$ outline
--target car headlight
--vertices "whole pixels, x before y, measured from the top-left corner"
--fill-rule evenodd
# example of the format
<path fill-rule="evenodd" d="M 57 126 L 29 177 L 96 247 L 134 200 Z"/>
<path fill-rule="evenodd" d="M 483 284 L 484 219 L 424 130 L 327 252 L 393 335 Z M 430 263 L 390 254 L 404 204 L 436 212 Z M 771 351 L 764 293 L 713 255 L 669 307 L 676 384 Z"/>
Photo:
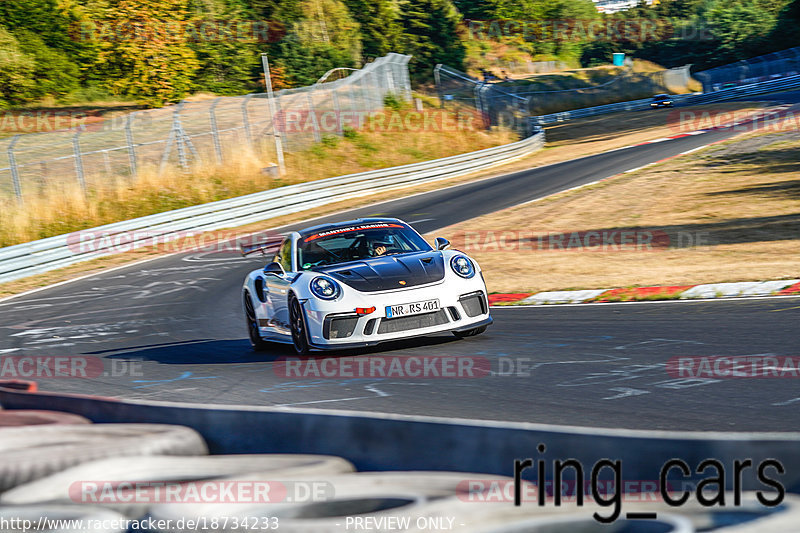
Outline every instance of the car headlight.
<path fill-rule="evenodd" d="M 339 284 L 331 278 L 320 276 L 313 279 L 310 284 L 310 288 L 312 293 L 319 298 L 325 300 L 333 300 L 340 294 L 341 290 Z"/>
<path fill-rule="evenodd" d="M 458 275 L 464 278 L 469 278 L 473 277 L 475 273 L 475 269 L 472 261 L 463 255 L 456 255 L 451 258 L 450 264 L 453 271 Z"/>

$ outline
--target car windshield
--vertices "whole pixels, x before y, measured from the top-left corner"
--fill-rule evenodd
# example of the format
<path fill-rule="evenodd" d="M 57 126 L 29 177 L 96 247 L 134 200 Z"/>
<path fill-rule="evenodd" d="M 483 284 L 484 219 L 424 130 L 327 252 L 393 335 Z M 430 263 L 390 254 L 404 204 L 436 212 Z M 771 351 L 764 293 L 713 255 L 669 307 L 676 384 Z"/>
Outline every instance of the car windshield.
<path fill-rule="evenodd" d="M 662 95 L 656 95 L 654 96 L 654 100 L 664 100 L 669 98 L 668 95 L 664 94 L 660 94 Z"/>
<path fill-rule="evenodd" d="M 320 232 L 301 238 L 298 242 L 298 263 L 303 271 L 316 267 L 335 264 L 381 256 L 433 250 L 430 245 L 408 226 L 395 223 L 378 223 L 351 226 Z"/>

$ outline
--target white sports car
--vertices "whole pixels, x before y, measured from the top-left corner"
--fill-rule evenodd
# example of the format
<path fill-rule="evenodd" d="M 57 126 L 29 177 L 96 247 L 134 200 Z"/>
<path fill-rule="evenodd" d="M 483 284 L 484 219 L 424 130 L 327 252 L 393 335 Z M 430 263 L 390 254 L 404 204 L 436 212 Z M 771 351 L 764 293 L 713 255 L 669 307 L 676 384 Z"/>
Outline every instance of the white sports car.
<path fill-rule="evenodd" d="M 447 239 L 437 238 L 435 250 L 408 224 L 395 218 L 369 218 L 312 227 L 285 236 L 270 264 L 247 275 L 243 288 L 243 301 L 251 344 L 258 350 L 266 348 L 269 341 L 292 343 L 297 354 L 306 354 L 312 349 L 323 350 L 366 346 L 397 339 L 447 332 L 463 337 L 480 334 L 492 323 L 485 284 L 478 264 L 461 252 L 450 250 Z M 243 252 L 264 251 L 265 246 L 255 246 Z"/>

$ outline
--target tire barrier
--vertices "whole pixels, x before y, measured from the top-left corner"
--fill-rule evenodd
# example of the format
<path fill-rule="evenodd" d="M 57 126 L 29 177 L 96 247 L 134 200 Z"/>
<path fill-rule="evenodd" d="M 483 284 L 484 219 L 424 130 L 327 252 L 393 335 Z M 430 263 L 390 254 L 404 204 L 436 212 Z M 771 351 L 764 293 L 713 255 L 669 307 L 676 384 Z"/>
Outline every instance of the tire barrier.
<path fill-rule="evenodd" d="M 196 426 L 214 442 L 204 443 L 194 430 L 178 426 L 141 424 L 49 425 L 0 429 L 0 483 L 7 492 L 0 495 L 0 510 L 11 516 L 45 516 L 52 508 L 86 514 L 100 511 L 149 523 L 149 529 L 166 533 L 208 528 L 217 531 L 252 531 L 255 526 L 293 533 L 336 533 L 357 530 L 417 533 L 447 530 L 462 533 L 695 533 L 795 533 L 800 523 L 800 497 L 792 474 L 797 437 L 789 433 L 755 434 L 683 434 L 682 439 L 668 432 L 603 431 L 549 426 L 445 421 L 418 417 L 335 415 L 313 411 L 289 412 L 255 408 L 182 406 L 0 390 L 3 407 L 71 407 L 95 420 L 142 420 L 168 418 Z M 427 447 L 459 453 L 477 443 L 483 455 L 458 456 L 477 471 L 487 453 L 521 453 L 514 443 L 527 430 L 561 457 L 587 464 L 593 453 L 639 461 L 625 469 L 625 480 L 645 479 L 653 455 L 664 450 L 694 466 L 698 459 L 712 457 L 727 462 L 734 457 L 781 457 L 787 470 L 781 482 L 789 491 L 775 508 L 761 502 L 776 498 L 763 483 L 757 492 L 722 493 L 725 504 L 701 505 L 699 492 L 678 507 L 666 505 L 659 492 L 621 493 L 615 522 L 601 525 L 594 515 L 607 518 L 616 513 L 610 502 L 586 498 L 583 506 L 568 497 L 561 507 L 548 500 L 542 505 L 527 499 L 515 507 L 512 498 L 513 479 L 498 475 L 435 471 L 352 472 L 353 463 L 335 457 L 273 454 L 204 456 L 207 447 L 225 455 L 260 442 L 260 446 L 305 448 L 312 444 L 342 445 L 342 456 L 351 452 L 355 441 L 393 468 L 407 468 L 416 456 L 398 453 L 406 447 L 423 456 Z M 74 500 L 75 481 L 113 479 L 148 482 L 170 480 L 178 487 L 216 483 L 238 498 L 223 499 L 224 489 L 211 493 L 211 501 L 196 496 L 203 491 L 195 488 L 193 498 L 152 498 L 150 493 L 135 493 L 136 512 L 117 504 L 130 497 L 130 487 L 111 486 L 112 501 Z M 701 487 L 694 478 L 684 477 L 678 486 L 690 496 Z M 399 455 L 389 459 L 385 442 L 376 438 L 381 429 Z M 740 476 L 739 488 L 748 485 L 746 476 Z M 230 433 L 235 427 L 248 429 L 238 434 Z M 361 429 L 361 440 L 355 440 L 355 428 Z M 31 481 L 21 486 L 20 478 L 28 476 Z M 491 435 L 461 432 L 480 430 Z M 657 514 L 644 520 L 642 514 Z"/>
<path fill-rule="evenodd" d="M 0 410 L 0 428 L 7 427 L 52 424 L 90 424 L 91 422 L 84 417 L 78 415 L 54 411 L 24 410 L 8 410 L 4 411 Z"/>
<path fill-rule="evenodd" d="M 503 482 L 512 482 L 509 478 L 466 473 L 444 472 L 408 472 L 355 473 L 332 476 L 293 477 L 288 479 L 248 475 L 237 481 L 252 483 L 258 481 L 260 477 L 274 486 L 282 488 L 275 501 L 265 502 L 209 504 L 193 504 L 177 503 L 158 505 L 151 507 L 149 518 L 174 526 L 160 530 L 164 533 L 182 533 L 182 529 L 173 525 L 189 522 L 219 524 L 217 531 L 231 532 L 252 529 L 252 524 L 274 522 L 282 532 L 297 533 L 332 533 L 346 531 L 347 518 L 357 516 L 365 520 L 378 520 L 382 517 L 403 520 L 411 523 L 420 517 L 433 516 L 443 512 L 456 512 L 466 504 L 457 497 L 466 480 L 477 477 Z"/>
<path fill-rule="evenodd" d="M 591 515 L 609 516 L 610 508 L 591 503 L 577 508 L 573 502 L 559 508 L 551 506 L 539 507 L 532 503 L 526 508 L 524 502 L 521 507 L 511 508 L 507 505 L 490 507 L 483 514 L 476 514 L 473 508 L 460 516 L 468 524 L 456 530 L 460 533 L 611 533 L 623 531 L 627 533 L 685 533 L 704 532 L 727 533 L 795 533 L 800 523 L 800 497 L 789 494 L 778 507 L 768 508 L 758 502 L 756 492 L 746 492 L 741 495 L 742 500 L 738 506 L 731 505 L 735 497 L 734 493 L 725 493 L 726 506 L 704 507 L 692 499 L 679 507 L 672 507 L 661 501 L 625 501 L 621 517 L 611 524 L 601 524 Z M 655 519 L 626 519 L 625 515 L 633 513 L 656 513 Z M 422 528 L 411 528 L 407 533 L 422 533 L 429 530 Z M 654 494 L 635 495 L 631 498 L 653 499 Z"/>
<path fill-rule="evenodd" d="M 107 457 L 119 457 L 137 455 L 206 455 L 208 451 L 205 443 L 198 433 L 188 427 L 154 424 L 52 425 L 0 428 L 0 491 L 43 477 L 81 463 Z"/>
<path fill-rule="evenodd" d="M 355 469 L 348 461 L 337 457 L 281 454 L 268 455 L 170 456 L 133 456 L 104 459 L 84 463 L 8 490 L 0 495 L 0 505 L 96 503 L 100 488 L 113 491 L 113 501 L 97 503 L 123 513 L 129 517 L 138 518 L 146 514 L 148 506 L 137 502 L 137 483 L 144 483 L 151 488 L 155 482 L 176 485 L 238 476 L 275 477 L 306 476 L 311 475 L 319 477 L 351 472 Z"/>
<path fill-rule="evenodd" d="M 31 393 L 0 389 L 0 404 L 9 409 L 56 409 L 80 414 L 95 422 L 122 422 L 131 421 L 168 424 L 177 420 L 204 436 L 211 454 L 248 453 L 293 453 L 340 456 L 351 462 L 360 471 L 407 470 L 471 471 L 510 476 L 515 459 L 536 456 L 550 464 L 555 459 L 574 459 L 585 465 L 592 465 L 604 458 L 612 458 L 624 464 L 626 478 L 642 480 L 657 479 L 661 468 L 672 458 L 679 457 L 694 467 L 707 458 L 714 458 L 731 468 L 735 460 L 748 459 L 757 465 L 768 459 L 778 460 L 786 468 L 781 480 L 788 492 L 800 492 L 800 432 L 690 432 L 584 428 L 580 427 L 398 415 L 363 412 L 351 413 L 299 408 L 289 410 L 254 406 L 215 406 L 107 399 L 55 393 Z M 741 490 L 759 490 L 762 486 L 753 468 L 742 472 Z M 691 473 L 685 480 L 696 483 L 703 479 L 703 474 Z M 535 451 L 540 443 L 547 443 L 547 451 L 540 455 Z M 732 491 L 733 478 L 726 478 L 727 489 Z"/>
<path fill-rule="evenodd" d="M 486 533 L 696 533 L 688 519 L 673 515 L 660 515 L 657 519 L 645 521 L 621 519 L 609 525 L 599 523 L 590 517 L 580 517 L 566 516 L 542 518 L 532 518 L 516 524 L 505 525 L 498 528 L 482 530 Z"/>

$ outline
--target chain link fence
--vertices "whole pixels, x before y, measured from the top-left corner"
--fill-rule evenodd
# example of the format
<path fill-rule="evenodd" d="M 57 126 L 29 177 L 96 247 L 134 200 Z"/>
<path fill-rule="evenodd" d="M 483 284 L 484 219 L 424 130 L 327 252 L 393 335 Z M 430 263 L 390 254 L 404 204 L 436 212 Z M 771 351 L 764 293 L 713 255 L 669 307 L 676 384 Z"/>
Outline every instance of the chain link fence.
<path fill-rule="evenodd" d="M 449 102 L 475 107 L 485 118 L 487 126 L 507 126 L 527 134 L 525 117 L 542 115 L 564 111 L 650 97 L 657 93 L 686 91 L 691 79 L 688 66 L 654 72 L 639 73 L 633 72 L 630 63 L 627 69 L 619 75 L 604 83 L 590 87 L 558 90 L 532 90 L 530 82 L 518 81 L 494 83 L 485 83 L 449 67 L 438 65 L 435 70 L 435 78 L 440 99 L 445 106 Z"/>
<path fill-rule="evenodd" d="M 760 82 L 800 73 L 800 47 L 796 47 L 744 60 L 712 69 L 695 73 L 694 77 L 703 84 L 703 92 L 712 92 L 737 85 L 743 85 Z"/>
<path fill-rule="evenodd" d="M 471 77 L 465 73 L 453 68 L 438 63 L 433 71 L 438 94 L 442 107 L 466 107 L 475 109 L 481 118 L 485 127 L 503 127 L 515 131 L 522 136 L 529 136 L 527 116 L 527 99 L 507 91 L 499 84 L 486 83 Z"/>
<path fill-rule="evenodd" d="M 276 160 L 275 136 L 279 136 L 286 151 L 298 151 L 328 135 L 341 135 L 346 127 L 358 127 L 371 112 L 381 110 L 388 93 L 407 101 L 412 100 L 408 67 L 409 56 L 391 53 L 340 79 L 307 87 L 282 90 L 275 93 L 276 113 L 271 114 L 267 94 L 252 94 L 240 97 L 221 97 L 201 101 L 185 102 L 162 109 L 134 112 L 123 118 L 85 124 L 69 130 L 24 134 L 0 140 L 0 196 L 15 196 L 20 202 L 30 195 L 39 195 L 60 185 L 77 183 L 86 191 L 100 188 L 121 178 L 133 180 L 146 168 L 162 172 L 167 167 L 177 167 L 187 171 L 195 165 L 223 165 L 248 152 L 266 160 Z"/>

